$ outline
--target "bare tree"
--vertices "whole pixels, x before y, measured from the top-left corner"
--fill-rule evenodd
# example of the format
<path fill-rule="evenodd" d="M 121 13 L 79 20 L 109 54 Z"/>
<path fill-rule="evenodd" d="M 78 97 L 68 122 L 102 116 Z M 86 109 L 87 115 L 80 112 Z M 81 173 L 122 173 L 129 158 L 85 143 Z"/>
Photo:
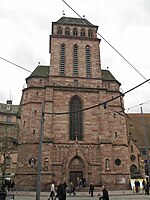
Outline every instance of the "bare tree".
<path fill-rule="evenodd" d="M 12 154 L 17 150 L 18 144 L 18 134 L 19 132 L 18 125 L 7 125 L 2 124 L 4 125 L 0 126 L 0 154 L 1 158 L 0 167 L 2 175 L 2 184 L 5 184 L 6 171 L 7 167 L 7 162 Z"/>

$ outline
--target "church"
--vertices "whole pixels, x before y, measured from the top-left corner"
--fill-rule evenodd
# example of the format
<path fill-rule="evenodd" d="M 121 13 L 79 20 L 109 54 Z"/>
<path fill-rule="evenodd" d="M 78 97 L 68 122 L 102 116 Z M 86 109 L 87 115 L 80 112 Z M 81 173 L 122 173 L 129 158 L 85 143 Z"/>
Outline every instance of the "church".
<path fill-rule="evenodd" d="M 42 133 L 41 176 L 41 189 L 44 190 L 49 187 L 50 183 L 57 180 L 71 182 L 77 185 L 77 180 L 85 177 L 88 186 L 91 182 L 96 186 L 105 185 L 110 188 L 127 188 L 129 184 L 130 173 L 129 164 L 129 154 L 126 127 L 125 116 L 119 113 L 124 109 L 123 96 L 120 90 L 120 84 L 111 73 L 110 71 L 101 69 L 100 48 L 101 39 L 97 37 L 98 26 L 94 25 L 84 18 L 73 18 L 64 16 L 57 21 L 52 23 L 52 30 L 49 41 L 50 62 L 49 66 L 38 65 L 28 78 L 26 78 L 27 87 L 23 89 L 20 107 L 21 111 L 20 132 L 20 136 L 16 174 L 15 182 L 18 189 L 26 188 L 36 190 L 39 149 L 39 145 Z M 41 127 L 41 116 L 43 117 L 42 128 Z"/>

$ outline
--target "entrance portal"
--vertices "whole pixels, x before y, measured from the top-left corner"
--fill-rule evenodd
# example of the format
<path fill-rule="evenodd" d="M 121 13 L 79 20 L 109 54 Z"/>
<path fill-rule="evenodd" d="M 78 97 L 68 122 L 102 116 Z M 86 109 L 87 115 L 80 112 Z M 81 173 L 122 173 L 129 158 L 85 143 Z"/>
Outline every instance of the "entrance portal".
<path fill-rule="evenodd" d="M 70 180 L 68 181 L 72 182 L 76 187 L 77 185 L 77 179 L 82 179 L 84 175 L 85 171 L 85 168 L 83 160 L 78 156 L 76 156 L 70 161 L 69 168 L 70 176 Z"/>

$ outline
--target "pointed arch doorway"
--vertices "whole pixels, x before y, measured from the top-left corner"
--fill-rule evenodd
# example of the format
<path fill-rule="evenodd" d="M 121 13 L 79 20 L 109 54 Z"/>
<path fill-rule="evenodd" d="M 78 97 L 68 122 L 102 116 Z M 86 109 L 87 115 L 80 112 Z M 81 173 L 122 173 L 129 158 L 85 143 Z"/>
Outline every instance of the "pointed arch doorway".
<path fill-rule="evenodd" d="M 79 156 L 75 156 L 75 157 L 71 159 L 69 166 L 69 172 L 70 176 L 69 178 L 69 182 L 72 182 L 76 187 L 77 185 L 77 179 L 82 179 L 85 175 L 85 166 L 83 161 Z"/>

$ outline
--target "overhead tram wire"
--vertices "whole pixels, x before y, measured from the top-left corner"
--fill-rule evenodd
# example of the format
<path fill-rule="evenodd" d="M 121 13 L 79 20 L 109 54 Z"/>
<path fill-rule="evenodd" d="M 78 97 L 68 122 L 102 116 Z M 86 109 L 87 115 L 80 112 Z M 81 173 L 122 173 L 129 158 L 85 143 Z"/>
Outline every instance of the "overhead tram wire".
<path fill-rule="evenodd" d="M 105 105 L 110 102 L 122 96 L 123 96 L 133 90 L 139 87 L 149 81 L 150 81 L 150 79 L 147 80 L 138 85 L 123 93 L 122 94 L 115 97 L 109 100 L 102 103 L 97 104 L 90 107 L 85 108 L 85 109 L 74 111 L 68 112 L 54 113 L 44 112 L 44 114 L 56 114 L 54 115 L 67 114 L 72 113 L 85 111 L 99 106 L 104 105 Z M 8 60 L 1 57 L 0 58 L 1 59 L 7 62 L 20 68 L 28 72 L 32 73 L 31 71 L 23 67 Z M 63 86 L 52 81 L 49 81 L 56 84 L 57 86 L 61 87 Z"/>
<path fill-rule="evenodd" d="M 147 80 L 136 86 L 123 93 L 122 94 L 115 97 L 111 99 L 106 101 L 92 106 L 79 110 L 72 111 L 66 112 L 56 112 L 58 113 L 52 112 L 44 112 L 44 114 L 50 114 L 57 115 L 61 115 L 73 113 L 86 111 L 97 107 L 100 106 L 102 106 L 103 104 L 103 106 L 116 99 L 123 96 L 128 93 L 139 87 L 149 81 L 150 81 L 150 79 Z"/>
<path fill-rule="evenodd" d="M 112 45 L 98 32 L 97 33 L 110 47 L 120 56 L 135 70 L 144 80 L 147 80 L 147 78 L 138 70 L 122 55 L 116 48 Z M 94 30 L 90 23 L 84 19 L 81 15 L 70 6 L 66 1 L 62 0 L 77 16 L 82 20 L 93 30 Z M 149 81 L 148 83 L 150 83 Z"/>
<path fill-rule="evenodd" d="M 150 100 L 147 101 L 142 103 L 141 103 L 137 105 L 131 107 L 125 110 L 129 111 L 131 109 L 138 107 L 142 105 L 150 102 Z"/>
<path fill-rule="evenodd" d="M 0 57 L 0 59 L 5 61 L 20 68 L 30 73 L 33 73 L 31 71 L 21 66 L 10 61 L 4 58 Z"/>

